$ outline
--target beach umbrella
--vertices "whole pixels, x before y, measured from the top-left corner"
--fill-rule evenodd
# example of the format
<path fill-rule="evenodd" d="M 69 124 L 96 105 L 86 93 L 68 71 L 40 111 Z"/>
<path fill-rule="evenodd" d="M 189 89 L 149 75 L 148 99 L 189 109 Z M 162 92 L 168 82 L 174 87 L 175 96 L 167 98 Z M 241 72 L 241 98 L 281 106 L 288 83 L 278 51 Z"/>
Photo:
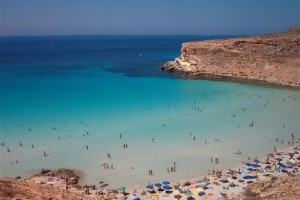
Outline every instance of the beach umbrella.
<path fill-rule="evenodd" d="M 129 198 L 133 200 L 135 200 L 139 199 L 139 196 L 136 194 L 134 193 L 129 196 Z"/>
<path fill-rule="evenodd" d="M 127 188 L 124 186 L 120 186 L 120 187 L 116 189 L 122 191 L 123 191 Z"/>
<path fill-rule="evenodd" d="M 293 164 L 295 164 L 297 162 L 293 159 L 289 159 L 288 163 L 289 162 Z"/>
<path fill-rule="evenodd" d="M 200 185 L 205 187 L 206 186 L 209 184 L 206 182 L 201 182 Z"/>
<path fill-rule="evenodd" d="M 202 191 L 198 193 L 199 196 L 203 196 L 207 194 L 203 191 Z"/>
<path fill-rule="evenodd" d="M 199 192 L 204 190 L 200 188 L 196 188 L 198 189 L 194 189 L 191 191 L 193 195 L 198 195 Z"/>
<path fill-rule="evenodd" d="M 249 167 L 250 166 L 252 166 L 252 164 L 248 162 L 244 164 Z"/>
<path fill-rule="evenodd" d="M 152 186 L 154 185 L 147 185 L 146 188 L 151 189 L 155 188 Z"/>
<path fill-rule="evenodd" d="M 187 197 L 187 200 L 195 200 L 195 198 L 191 196 Z"/>
<path fill-rule="evenodd" d="M 220 180 L 225 181 L 227 180 L 227 177 L 226 176 L 222 176 L 220 179 Z"/>
<path fill-rule="evenodd" d="M 289 153 L 288 155 L 291 157 L 295 156 L 294 155 L 294 153 Z"/>
<path fill-rule="evenodd" d="M 165 185 L 164 187 L 163 185 L 163 189 L 167 190 L 171 190 L 173 188 L 167 185 Z"/>
<path fill-rule="evenodd" d="M 276 160 L 280 162 L 284 160 L 281 158 L 276 158 Z"/>
<path fill-rule="evenodd" d="M 255 163 L 259 163 L 261 161 L 256 159 L 254 161 Z"/>
<path fill-rule="evenodd" d="M 162 185 L 161 183 L 157 183 L 155 184 L 154 185 L 154 186 L 159 187 L 163 186 Z"/>
<path fill-rule="evenodd" d="M 233 169 L 227 169 L 231 172 L 235 172 L 237 170 Z"/>
<path fill-rule="evenodd" d="M 163 184 L 165 185 L 169 185 L 171 183 L 168 181 L 164 181 Z"/>
<path fill-rule="evenodd" d="M 287 168 L 287 165 L 281 164 L 280 167 L 285 168 Z"/>
<path fill-rule="evenodd" d="M 174 198 L 178 199 L 179 200 L 183 197 L 179 194 L 175 195 L 174 194 Z"/>
<path fill-rule="evenodd" d="M 253 176 L 247 175 L 249 176 L 245 176 L 242 178 L 247 179 L 253 179 Z"/>
<path fill-rule="evenodd" d="M 251 165 L 256 168 L 261 167 L 261 165 L 255 164 Z"/>

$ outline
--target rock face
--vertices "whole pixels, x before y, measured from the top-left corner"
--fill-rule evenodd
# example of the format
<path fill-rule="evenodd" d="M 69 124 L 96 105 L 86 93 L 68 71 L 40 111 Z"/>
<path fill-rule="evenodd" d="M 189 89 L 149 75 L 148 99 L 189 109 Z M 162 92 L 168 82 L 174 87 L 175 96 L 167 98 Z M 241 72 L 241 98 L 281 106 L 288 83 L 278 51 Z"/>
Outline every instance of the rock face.
<path fill-rule="evenodd" d="M 31 183 L 23 182 L 10 178 L 7 178 L 3 177 L 1 178 L 0 179 L 0 199 L 3 200 L 15 200 L 19 199 L 42 200 L 59 200 L 63 199 L 70 200 L 90 200 L 91 198 L 80 195 L 81 193 L 77 193 L 69 191 L 59 188 L 55 188 L 49 185 L 43 184 L 44 185 Z"/>
<path fill-rule="evenodd" d="M 300 176 L 298 175 L 293 177 L 291 176 L 273 176 L 264 180 L 258 181 L 260 182 L 255 182 L 247 186 L 247 188 L 244 193 L 237 197 L 234 197 L 230 199 L 232 200 L 249 200 L 253 199 L 257 200 L 259 199 L 264 200 L 262 199 L 271 200 L 291 200 L 300 199 L 300 191 L 299 187 L 300 181 Z"/>
<path fill-rule="evenodd" d="M 161 68 L 161 70 L 178 72 L 185 75 L 211 79 L 224 79 L 251 82 L 281 86 L 300 88 L 300 24 L 290 28 L 288 32 L 276 34 L 262 35 L 238 38 L 222 39 L 194 42 L 183 43 L 180 57 L 166 63 Z"/>
<path fill-rule="evenodd" d="M 68 179 L 68 183 L 71 184 L 77 184 L 80 177 L 76 174 L 75 173 L 73 170 L 67 169 L 60 169 L 52 171 L 53 170 L 46 169 L 42 169 L 40 173 L 34 176 L 52 176 L 50 175 L 55 174 L 55 176 L 60 177 L 64 177 Z"/>

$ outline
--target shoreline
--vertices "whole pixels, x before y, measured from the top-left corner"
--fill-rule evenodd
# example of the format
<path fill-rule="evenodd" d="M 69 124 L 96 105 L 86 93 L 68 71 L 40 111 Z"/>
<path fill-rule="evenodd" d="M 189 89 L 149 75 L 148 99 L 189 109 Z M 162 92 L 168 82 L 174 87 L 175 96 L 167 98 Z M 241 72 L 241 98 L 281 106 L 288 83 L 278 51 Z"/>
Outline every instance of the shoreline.
<path fill-rule="evenodd" d="M 293 151 L 293 148 L 300 144 L 300 142 L 298 141 L 296 141 L 293 147 L 291 144 L 290 146 L 286 146 L 277 151 L 279 152 L 289 152 Z M 187 180 L 196 180 L 204 178 L 205 176 L 209 176 L 210 175 L 205 175 L 203 176 L 199 176 L 188 178 L 187 178 L 183 180 L 182 179 L 177 181 L 171 182 L 171 184 L 170 185 L 183 182 Z M 250 161 L 245 160 L 238 164 L 232 167 L 231 169 L 236 169 L 241 168 L 245 165 L 243 164 Z M 267 156 L 263 156 L 263 157 L 256 158 L 259 160 L 264 160 L 268 157 Z M 224 171 L 228 170 L 221 167 L 222 169 L 220 170 Z M 141 190 L 146 189 L 144 188 L 139 188 L 138 191 Z M 265 154 L 273 154 L 269 152 L 268 152 Z M 135 190 L 130 190 L 128 191 L 132 192 Z M 250 160 L 254 161 L 253 157 Z M 300 154 L 299 155 L 300 157 Z"/>
<path fill-rule="evenodd" d="M 269 173 L 265 171 L 260 173 L 259 173 L 257 179 L 251 179 L 250 183 L 243 182 L 239 183 L 237 180 L 231 179 L 228 173 L 229 169 L 222 168 L 223 173 L 216 178 L 217 176 L 212 175 L 200 176 L 172 182 L 168 185 L 172 186 L 180 184 L 181 188 L 186 191 L 192 191 L 193 196 L 197 198 L 199 196 L 195 196 L 194 191 L 202 191 L 203 186 L 202 187 L 201 183 L 208 183 L 209 189 L 203 189 L 208 194 L 204 197 L 211 199 L 217 199 L 221 198 L 220 194 L 224 194 L 224 197 L 235 198 L 241 196 L 249 184 L 257 182 L 262 182 L 268 179 L 270 177 L 264 175 Z M 180 191 L 174 190 L 173 194 L 164 194 L 164 192 L 158 192 L 154 194 L 148 193 L 142 197 L 141 194 L 145 191 L 150 190 L 145 187 L 140 188 L 126 191 L 127 195 L 131 195 L 135 194 L 140 195 L 140 200 L 141 199 L 154 199 L 158 196 L 161 196 L 165 199 L 174 199 L 173 196 L 178 193 Z M 32 177 L 24 180 L 23 182 L 32 183 L 39 185 L 42 183 L 46 185 L 53 184 L 53 187 L 57 187 L 66 190 L 65 188 L 66 182 L 59 182 L 64 179 L 56 179 L 58 180 L 59 184 L 58 185 L 51 179 L 50 183 L 44 181 L 47 180 L 44 176 L 34 175 Z M 67 191 L 69 192 L 86 197 L 95 199 L 99 196 L 95 193 L 97 193 L 96 186 L 88 186 L 92 188 L 89 195 L 83 195 L 84 191 L 83 190 L 84 186 L 80 185 L 81 186 L 74 186 Z M 300 147 L 300 141 L 296 139 L 294 145 L 286 146 L 281 148 L 276 152 L 296 152 L 295 147 Z M 251 160 L 242 161 L 240 164 L 234 166 L 229 170 L 235 170 L 236 173 L 239 169 L 246 170 L 245 166 L 245 162 L 254 162 L 252 157 Z M 107 194 L 113 195 L 114 193 L 111 191 L 118 191 L 118 188 L 107 188 L 103 187 L 100 190 Z M 219 178 L 227 175 L 228 182 L 224 183 L 225 184 L 221 183 Z M 272 172 L 270 176 L 284 176 L 286 173 L 278 174 Z M 231 182 L 237 186 L 231 188 L 225 185 Z M 266 160 L 266 156 L 257 159 L 262 163 Z M 300 151 L 299 149 L 298 154 L 294 157 L 300 157 Z M 115 195 L 122 195 L 121 190 L 119 193 L 115 193 Z M 279 154 L 274 156 L 280 157 L 283 154 Z M 189 185 L 183 186 L 187 183 L 192 183 Z M 270 153 L 270 151 L 266 154 L 273 154 L 274 152 Z M 299 170 L 296 174 L 300 175 Z M 158 187 L 154 187 L 156 192 L 157 188 Z M 275 160 L 276 157 L 272 158 Z M 75 174 L 77 171 L 75 169 Z M 48 177 L 48 181 L 50 180 Z M 3 179 L 4 177 L 0 178 Z"/>
<path fill-rule="evenodd" d="M 190 80 L 207 80 L 211 81 L 228 82 L 238 83 L 256 86 L 260 86 L 268 88 L 281 89 L 286 89 L 296 91 L 300 91 L 300 85 L 287 85 L 279 83 L 269 82 L 264 80 L 250 79 L 245 78 L 241 77 L 236 77 L 220 75 L 205 74 L 201 73 L 194 72 L 192 73 L 190 72 L 172 71 L 172 73 L 180 78 Z"/>

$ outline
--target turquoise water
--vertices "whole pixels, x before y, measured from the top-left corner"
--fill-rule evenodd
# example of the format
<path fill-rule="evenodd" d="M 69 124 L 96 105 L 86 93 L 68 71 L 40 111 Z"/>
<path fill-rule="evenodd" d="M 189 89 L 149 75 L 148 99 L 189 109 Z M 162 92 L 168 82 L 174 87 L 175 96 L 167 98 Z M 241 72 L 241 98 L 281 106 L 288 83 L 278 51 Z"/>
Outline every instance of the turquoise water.
<path fill-rule="evenodd" d="M 82 174 L 81 183 L 96 184 L 103 180 L 112 187 L 124 185 L 131 189 L 143 187 L 148 181 L 157 182 L 165 180 L 177 181 L 206 174 L 208 168 L 223 169 L 234 166 L 250 156 L 263 156 L 275 146 L 279 149 L 285 147 L 293 132 L 296 137 L 300 137 L 300 92 L 293 90 L 269 88 L 244 84 L 198 80 L 184 80 L 158 69 L 161 64 L 178 56 L 181 42 L 204 39 L 205 37 L 121 36 L 81 37 L 59 37 L 1 38 L 1 57 L 0 142 L 4 142 L 6 146 L 0 146 L 0 176 L 17 176 L 28 177 L 43 168 L 68 168 L 79 170 Z M 171 167 L 175 160 L 178 171 L 167 174 L 167 167 Z M 102 163 L 113 164 L 115 169 L 103 169 Z M 210 163 L 210 157 L 219 157 L 220 164 Z M 149 168 L 153 170 L 154 176 L 147 175 Z M 243 155 L 236 155 L 232 152 L 241 150 Z M 253 119 L 255 127 L 248 127 Z M 111 153 L 112 159 L 106 157 L 107 153 Z M 128 144 L 128 148 L 124 149 L 122 144 Z M 276 143 L 276 138 L 283 142 Z M 7 146 L 12 151 L 7 153 Z M 48 154 L 43 157 L 43 150 Z"/>

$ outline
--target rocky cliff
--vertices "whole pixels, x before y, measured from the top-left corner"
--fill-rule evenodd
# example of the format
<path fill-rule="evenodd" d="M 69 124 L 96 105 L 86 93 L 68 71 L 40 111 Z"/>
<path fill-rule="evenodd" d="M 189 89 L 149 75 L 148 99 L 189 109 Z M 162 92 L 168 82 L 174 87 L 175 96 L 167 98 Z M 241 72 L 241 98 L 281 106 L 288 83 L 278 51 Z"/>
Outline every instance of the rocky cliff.
<path fill-rule="evenodd" d="M 162 70 L 179 72 L 184 75 L 191 76 L 196 76 L 202 78 L 244 81 L 281 86 L 300 88 L 300 24 L 290 28 L 287 32 L 283 33 L 235 38 L 183 43 L 180 57 L 166 63 L 161 68 Z"/>

